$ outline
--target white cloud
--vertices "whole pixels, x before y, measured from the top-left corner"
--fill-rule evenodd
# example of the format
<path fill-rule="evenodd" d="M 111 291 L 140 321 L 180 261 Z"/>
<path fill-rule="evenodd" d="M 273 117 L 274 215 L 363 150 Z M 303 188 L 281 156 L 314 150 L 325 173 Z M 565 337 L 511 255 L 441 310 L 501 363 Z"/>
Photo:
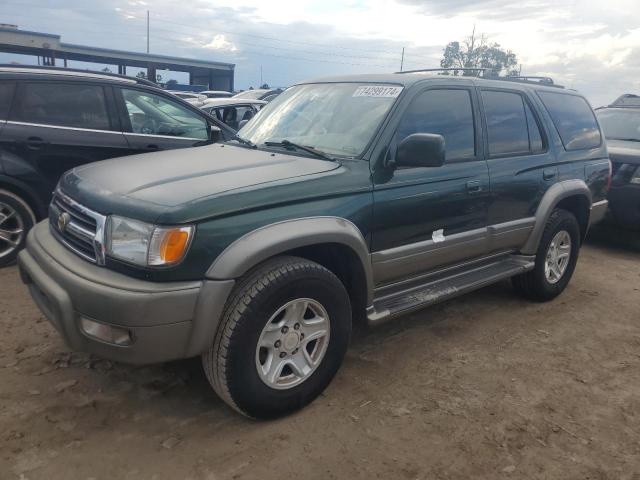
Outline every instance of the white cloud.
<path fill-rule="evenodd" d="M 143 51 L 146 46 L 146 11 L 151 10 L 151 52 L 236 63 L 236 86 L 243 88 L 259 83 L 261 67 L 265 81 L 283 86 L 311 77 L 341 73 L 392 72 L 399 67 L 401 50 L 405 46 L 405 68 L 437 67 L 444 44 L 464 38 L 473 28 L 516 53 L 526 75 L 546 74 L 567 85 L 582 90 L 596 104 L 605 103 L 622 93 L 640 90 L 640 29 L 637 22 L 638 0 L 472 0 L 270 0 L 184 0 L 177 9 L 175 0 L 105 0 L 88 3 L 84 0 L 57 0 L 55 8 L 46 0 L 30 0 L 40 6 L 26 12 L 18 7 L 0 4 L 0 15 L 7 20 L 35 30 L 61 34 L 65 42 Z M 13 20 L 12 13 L 21 15 Z"/>
<path fill-rule="evenodd" d="M 215 35 L 211 41 L 202 45 L 202 48 L 214 50 L 220 50 L 225 51 L 234 52 L 238 50 L 236 46 L 231 42 L 226 39 L 224 34 Z"/>

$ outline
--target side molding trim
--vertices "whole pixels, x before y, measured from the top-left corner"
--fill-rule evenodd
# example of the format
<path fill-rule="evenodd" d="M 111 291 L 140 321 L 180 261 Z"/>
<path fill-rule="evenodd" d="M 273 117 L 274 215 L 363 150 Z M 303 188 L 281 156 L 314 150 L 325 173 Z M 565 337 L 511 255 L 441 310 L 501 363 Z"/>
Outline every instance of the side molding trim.
<path fill-rule="evenodd" d="M 559 202 L 565 198 L 578 195 L 585 197 L 590 209 L 592 204 L 592 197 L 591 192 L 586 184 L 583 180 L 573 179 L 559 182 L 551 186 L 545 193 L 536 211 L 535 218 L 535 225 L 525 245 L 521 250 L 521 254 L 531 255 L 536 253 L 541 238 L 548 219 L 552 212 Z"/>
<path fill-rule="evenodd" d="M 367 292 L 367 305 L 371 305 L 373 298 L 373 279 L 370 253 L 366 242 L 359 229 L 351 222 L 342 217 L 312 217 L 293 219 L 271 224 L 252 231 L 237 239 L 218 256 L 206 273 L 207 279 L 218 280 L 236 279 L 241 276 L 254 266 L 271 257 L 292 249 L 319 244 L 335 243 L 343 245 L 351 249 L 359 258 L 365 275 Z"/>

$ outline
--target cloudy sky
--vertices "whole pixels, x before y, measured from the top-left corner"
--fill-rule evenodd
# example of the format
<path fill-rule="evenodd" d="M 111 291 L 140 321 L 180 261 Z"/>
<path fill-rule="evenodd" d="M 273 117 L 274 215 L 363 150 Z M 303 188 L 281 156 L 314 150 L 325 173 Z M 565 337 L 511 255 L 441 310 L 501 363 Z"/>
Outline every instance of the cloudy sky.
<path fill-rule="evenodd" d="M 405 69 L 437 67 L 444 47 L 450 40 L 462 40 L 473 28 L 517 54 L 524 75 L 551 75 L 557 82 L 584 92 L 595 106 L 607 103 L 623 92 L 640 93 L 640 26 L 637 0 L 510 0 L 288 0 L 102 0 L 95 2 L 80 0 L 1 0 L 0 5 L 0 23 L 17 24 L 21 29 L 60 34 L 63 42 L 134 51 L 146 51 L 146 11 L 151 11 L 151 53 L 231 62 L 236 64 L 236 89 L 257 86 L 262 79 L 272 85 L 286 86 L 306 78 L 339 73 L 391 72 L 400 69 L 401 48 L 405 48 Z M 0 62 L 17 59 L 0 53 Z M 167 74 L 165 78 L 184 79 L 179 75 Z"/>

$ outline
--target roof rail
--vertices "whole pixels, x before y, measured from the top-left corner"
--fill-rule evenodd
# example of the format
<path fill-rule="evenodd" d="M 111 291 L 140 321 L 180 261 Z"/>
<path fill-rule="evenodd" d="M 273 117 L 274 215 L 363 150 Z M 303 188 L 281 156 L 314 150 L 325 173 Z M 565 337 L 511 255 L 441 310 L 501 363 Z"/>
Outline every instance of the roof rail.
<path fill-rule="evenodd" d="M 61 75 L 108 79 L 122 82 L 142 84 L 155 87 L 158 87 L 158 85 L 146 79 L 107 72 L 102 72 L 62 67 L 48 66 L 20 65 L 10 64 L 0 64 L 0 72 L 31 73 L 42 74 Z"/>
<path fill-rule="evenodd" d="M 533 82 L 551 86 L 555 84 L 552 78 L 544 76 L 529 76 L 511 75 L 507 75 L 504 79 L 509 79 L 514 81 L 518 81 Z"/>
<path fill-rule="evenodd" d="M 426 72 L 438 72 L 455 71 L 459 71 L 463 72 L 468 71 L 481 72 L 490 71 L 493 69 L 489 68 L 480 67 L 478 68 L 433 68 L 412 70 L 400 71 L 394 73 L 401 74 L 419 73 Z"/>
<path fill-rule="evenodd" d="M 404 74 L 430 72 L 447 72 L 451 71 L 472 72 L 476 72 L 476 75 L 471 75 L 483 79 L 535 84 L 559 88 L 564 88 L 564 87 L 555 83 L 552 78 L 545 76 L 529 76 L 511 75 L 501 76 L 492 68 L 479 67 L 477 68 L 435 68 L 411 70 L 396 72 L 398 74 Z"/>

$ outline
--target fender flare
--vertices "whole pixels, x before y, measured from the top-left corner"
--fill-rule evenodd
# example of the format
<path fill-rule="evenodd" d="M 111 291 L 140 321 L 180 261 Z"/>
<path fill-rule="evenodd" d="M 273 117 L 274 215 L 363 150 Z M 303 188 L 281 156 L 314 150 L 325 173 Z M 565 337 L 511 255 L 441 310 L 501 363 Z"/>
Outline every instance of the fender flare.
<path fill-rule="evenodd" d="M 372 303 L 373 295 L 373 278 L 370 254 L 367 244 L 360 230 L 350 221 L 340 217 L 323 216 L 292 219 L 270 224 L 249 232 L 233 242 L 221 253 L 207 270 L 206 277 L 215 280 L 225 280 L 238 278 L 254 266 L 274 256 L 293 249 L 308 246 L 331 243 L 344 245 L 352 250 L 359 259 L 365 276 L 368 306 Z"/>
<path fill-rule="evenodd" d="M 559 182 L 553 185 L 545 192 L 535 213 L 535 225 L 525 245 L 521 250 L 522 254 L 532 255 L 536 253 L 545 227 L 551 214 L 561 200 L 574 196 L 581 196 L 586 199 L 590 209 L 592 205 L 592 195 L 590 189 L 583 180 L 573 179 Z"/>

